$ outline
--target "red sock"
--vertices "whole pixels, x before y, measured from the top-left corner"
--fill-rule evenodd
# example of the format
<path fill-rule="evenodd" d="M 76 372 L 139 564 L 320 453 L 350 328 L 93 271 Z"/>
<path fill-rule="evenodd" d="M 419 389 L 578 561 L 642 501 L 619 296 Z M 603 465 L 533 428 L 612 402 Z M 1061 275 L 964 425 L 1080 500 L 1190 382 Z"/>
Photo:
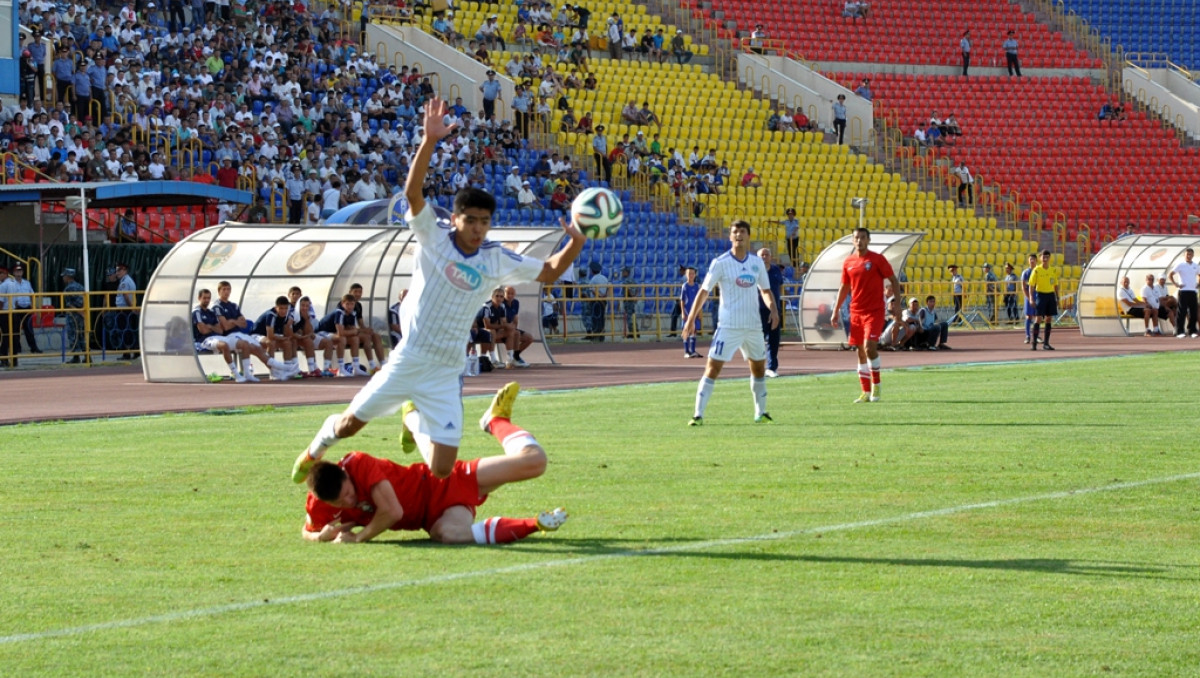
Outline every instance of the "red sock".
<path fill-rule="evenodd" d="M 871 373 L 867 365 L 859 365 L 858 374 L 863 392 L 871 392 Z"/>
<path fill-rule="evenodd" d="M 871 379 L 873 384 L 880 384 L 880 370 L 876 369 L 871 369 Z"/>
<path fill-rule="evenodd" d="M 497 544 L 514 542 L 530 535 L 538 530 L 536 518 L 521 519 L 502 517 L 493 517 L 475 525 L 482 526 L 482 536 L 485 541 L 481 541 L 478 534 L 476 539 L 477 543 Z"/>
<path fill-rule="evenodd" d="M 515 434 L 526 434 L 524 430 L 513 424 L 510 419 L 497 417 L 492 419 L 489 425 L 489 432 L 503 445 L 507 438 Z"/>

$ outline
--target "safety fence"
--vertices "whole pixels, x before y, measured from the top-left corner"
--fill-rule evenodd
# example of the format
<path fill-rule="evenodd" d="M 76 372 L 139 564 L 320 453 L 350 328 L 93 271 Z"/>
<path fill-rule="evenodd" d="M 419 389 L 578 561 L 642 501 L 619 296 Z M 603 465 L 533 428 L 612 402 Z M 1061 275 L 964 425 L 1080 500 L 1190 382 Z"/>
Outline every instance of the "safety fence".
<path fill-rule="evenodd" d="M 139 307 L 128 305 L 128 294 L 138 301 L 142 292 L 85 292 L 34 293 L 29 308 L 18 308 L 19 295 L 0 295 L 0 302 L 7 310 L 0 310 L 0 367 L 32 364 L 94 363 L 137 358 Z M 606 285 L 560 284 L 546 287 L 539 311 L 544 336 L 552 343 L 583 341 L 661 341 L 677 335 L 686 317 L 680 304 L 680 286 L 629 284 L 618 281 Z M 915 297 L 923 308 L 929 295 L 934 297 L 939 318 L 963 329 L 993 329 L 1018 326 L 1024 319 L 1024 301 L 1019 282 L 1011 292 L 1007 281 L 962 283 L 962 295 L 956 295 L 953 282 L 903 282 L 902 304 Z M 789 282 L 782 287 L 781 322 L 784 337 L 799 333 L 801 283 Z M 1073 299 L 1078 280 L 1061 280 L 1059 324 L 1074 324 Z M 701 312 L 701 336 L 710 336 L 717 323 L 719 287 Z M 832 306 L 836 299 L 819 301 Z"/>
<path fill-rule="evenodd" d="M 92 363 L 135 358 L 138 351 L 138 312 L 136 304 L 138 292 L 98 292 L 86 293 L 81 290 L 76 292 L 38 293 L 31 295 L 0 295 L 0 348 L 0 366 L 19 366 L 21 359 L 33 359 L 39 363 Z"/>

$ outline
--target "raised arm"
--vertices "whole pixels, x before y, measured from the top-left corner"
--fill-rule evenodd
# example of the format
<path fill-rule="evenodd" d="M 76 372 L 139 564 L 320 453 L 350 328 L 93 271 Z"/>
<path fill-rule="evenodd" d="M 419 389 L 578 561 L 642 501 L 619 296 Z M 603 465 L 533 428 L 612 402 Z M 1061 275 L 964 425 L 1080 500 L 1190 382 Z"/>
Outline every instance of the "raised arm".
<path fill-rule="evenodd" d="M 416 154 L 410 163 L 410 168 L 405 187 L 405 194 L 409 204 L 411 214 L 415 215 L 421 212 L 425 206 L 422 190 L 431 159 L 438 142 L 456 129 L 457 124 L 446 125 L 444 118 L 448 111 L 446 102 L 434 96 L 424 106 L 423 128 L 424 134 Z"/>
<path fill-rule="evenodd" d="M 538 276 L 536 280 L 545 284 L 556 282 L 559 278 L 574 262 L 586 241 L 585 237 L 574 222 L 573 216 L 571 222 L 567 222 L 564 218 L 560 217 L 560 225 L 570 240 L 567 246 L 547 259 L 544 264 L 542 272 Z"/>

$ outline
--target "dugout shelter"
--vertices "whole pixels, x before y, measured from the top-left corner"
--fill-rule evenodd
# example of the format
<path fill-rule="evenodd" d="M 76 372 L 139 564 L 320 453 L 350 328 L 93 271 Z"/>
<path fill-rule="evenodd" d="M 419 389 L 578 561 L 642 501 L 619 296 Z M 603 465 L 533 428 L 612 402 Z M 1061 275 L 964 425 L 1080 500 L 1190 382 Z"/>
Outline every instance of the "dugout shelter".
<path fill-rule="evenodd" d="M 838 309 L 833 308 L 840 287 L 843 262 L 854 250 L 853 237 L 851 233 L 834 242 L 820 252 L 811 265 L 805 278 L 799 298 L 799 323 L 801 342 L 808 348 L 839 348 L 847 340 Z M 905 261 L 912 249 L 925 234 L 919 233 L 895 232 L 872 232 L 869 249 L 884 255 L 898 275 L 904 268 Z"/>
<path fill-rule="evenodd" d="M 247 320 L 252 322 L 295 284 L 310 298 L 319 317 L 332 310 L 354 282 L 363 285 L 362 310 L 374 331 L 388 338 L 388 309 L 409 286 L 418 246 L 410 228 L 395 226 L 342 226 L 337 228 L 227 223 L 200 230 L 179 242 L 160 263 L 146 289 L 141 313 L 140 334 L 144 378 L 151 382 L 206 382 L 206 374 L 227 372 L 220 354 L 199 353 L 194 348 L 191 317 L 199 289 L 210 289 L 215 304 L 217 283 L 225 279 L 233 285 L 231 299 L 239 304 Z M 516 286 L 521 307 L 518 325 L 536 340 L 522 355 L 529 363 L 553 363 L 553 358 L 542 333 L 540 320 L 542 284 L 535 282 Z M 558 249 L 564 235 L 560 229 L 530 228 L 501 228 L 490 231 L 489 238 L 520 254 L 545 259 Z M 464 361 L 468 336 L 463 332 Z"/>
<path fill-rule="evenodd" d="M 1184 259 L 1186 249 L 1191 247 L 1200 255 L 1200 235 L 1163 235 L 1146 234 L 1124 237 L 1111 241 L 1092 257 L 1083 271 L 1076 296 L 1077 320 L 1083 336 L 1120 337 L 1131 335 L 1129 317 L 1121 312 L 1118 301 L 1118 290 L 1123 276 L 1130 276 L 1130 286 L 1139 297 L 1147 274 L 1168 276 L 1177 263 Z M 1134 334 L 1140 334 L 1142 325 L 1139 319 Z"/>

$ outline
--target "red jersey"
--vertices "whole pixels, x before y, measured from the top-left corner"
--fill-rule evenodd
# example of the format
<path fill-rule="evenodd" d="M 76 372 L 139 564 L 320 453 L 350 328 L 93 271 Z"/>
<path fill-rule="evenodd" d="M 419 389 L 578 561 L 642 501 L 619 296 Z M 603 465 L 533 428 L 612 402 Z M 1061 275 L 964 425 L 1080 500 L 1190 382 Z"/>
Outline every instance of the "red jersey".
<path fill-rule="evenodd" d="M 385 480 L 390 482 L 403 512 L 402 518 L 389 528 L 393 530 L 427 530 L 450 506 L 462 505 L 472 510 L 487 499 L 479 495 L 476 471 L 478 460 L 469 462 L 457 461 L 451 475 L 444 480 L 433 476 L 426 464 L 420 463 L 404 466 L 360 452 L 351 452 L 339 462 L 354 485 L 357 493 L 356 504 L 353 508 L 337 507 L 322 501 L 309 492 L 306 502 L 307 519 L 305 529 L 311 532 L 319 531 L 328 524 L 349 522 L 362 526 L 367 525 L 373 517 L 375 508 L 371 495 L 374 486 Z"/>
<path fill-rule="evenodd" d="M 849 285 L 851 293 L 851 314 L 882 314 L 886 312 L 883 281 L 894 276 L 894 272 L 888 260 L 881 254 L 868 250 L 863 257 L 854 252 L 844 260 L 841 281 L 842 285 Z"/>

